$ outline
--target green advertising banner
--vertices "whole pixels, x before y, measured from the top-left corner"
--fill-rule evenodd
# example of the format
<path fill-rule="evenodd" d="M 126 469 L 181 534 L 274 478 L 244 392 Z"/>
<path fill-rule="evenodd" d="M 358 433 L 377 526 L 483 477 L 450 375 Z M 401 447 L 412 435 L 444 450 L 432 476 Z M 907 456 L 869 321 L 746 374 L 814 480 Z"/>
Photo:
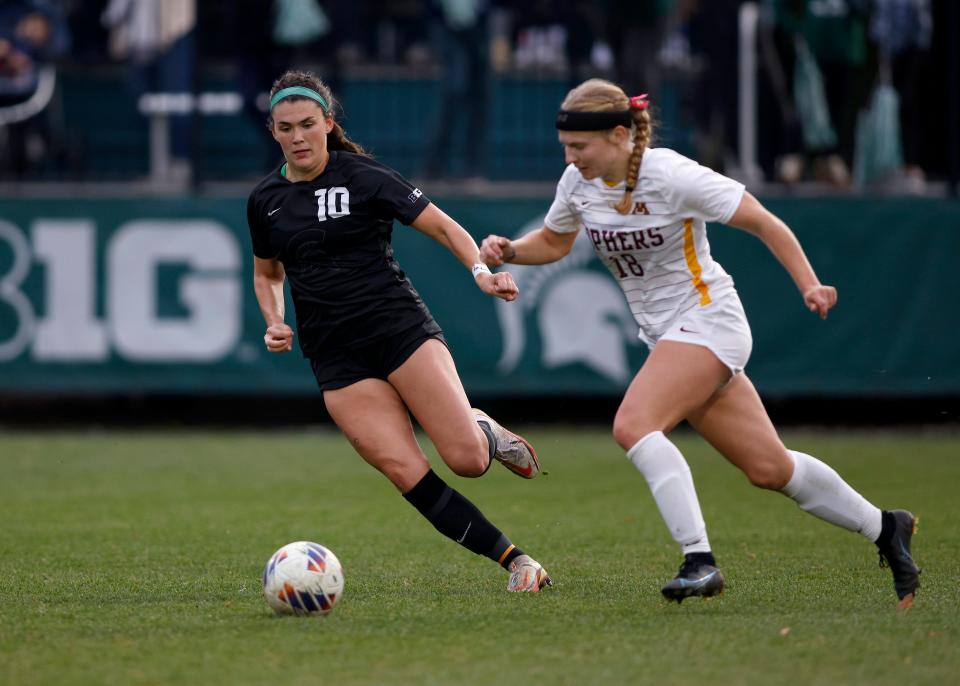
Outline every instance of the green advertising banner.
<path fill-rule="evenodd" d="M 212 392 L 309 393 L 316 389 L 309 367 L 298 352 L 282 356 L 267 354 L 262 343 L 263 325 L 252 290 L 252 268 L 243 197 L 127 198 L 82 198 L 0 199 L 0 393 L 208 393 Z M 754 352 L 747 370 L 762 392 L 780 395 L 911 395 L 960 394 L 960 352 L 954 267 L 960 255 L 960 203 L 948 200 L 812 198 L 770 200 L 767 205 L 792 225 L 824 282 L 838 286 L 839 305 L 825 322 L 808 313 L 788 277 L 759 240 L 728 227 L 712 226 L 709 235 L 715 258 L 734 276 L 754 331 Z M 620 291 L 581 236 L 565 261 L 544 267 L 510 267 L 522 291 L 519 300 L 508 304 L 483 296 L 466 270 L 443 248 L 410 228 L 398 225 L 393 232 L 397 257 L 445 331 L 466 388 L 472 393 L 488 395 L 616 395 L 625 387 L 646 355 Z M 539 226 L 552 197 L 530 198 L 433 198 L 479 239 L 491 231 L 514 237 Z"/>

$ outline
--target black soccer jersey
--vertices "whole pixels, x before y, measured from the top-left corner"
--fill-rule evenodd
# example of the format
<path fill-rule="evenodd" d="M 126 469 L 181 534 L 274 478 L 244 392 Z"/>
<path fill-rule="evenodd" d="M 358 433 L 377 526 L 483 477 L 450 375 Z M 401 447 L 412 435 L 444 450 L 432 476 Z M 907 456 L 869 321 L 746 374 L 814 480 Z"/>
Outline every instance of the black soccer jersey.
<path fill-rule="evenodd" d="M 255 186 L 248 199 L 247 213 L 254 254 L 263 259 L 278 259 L 283 265 L 291 288 L 301 349 L 308 358 L 330 349 L 363 343 L 422 324 L 429 334 L 441 331 L 395 259 L 390 242 L 394 218 L 408 225 L 428 206 L 430 200 L 398 173 L 368 157 L 343 151 L 332 151 L 324 172 L 311 181 L 291 182 L 282 175 L 280 167 Z"/>

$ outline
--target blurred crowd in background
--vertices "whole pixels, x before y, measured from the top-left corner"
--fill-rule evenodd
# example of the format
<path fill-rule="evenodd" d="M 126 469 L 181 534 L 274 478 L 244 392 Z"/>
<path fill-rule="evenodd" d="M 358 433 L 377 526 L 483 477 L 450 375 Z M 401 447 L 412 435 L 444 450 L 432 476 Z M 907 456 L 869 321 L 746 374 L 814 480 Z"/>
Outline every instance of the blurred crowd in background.
<path fill-rule="evenodd" d="M 0 0 L 0 176 L 4 181 L 131 179 L 149 173 L 149 156 L 162 144 L 166 180 L 255 177 L 268 171 L 277 157 L 264 127 L 266 90 L 284 68 L 310 68 L 329 82 L 345 108 L 349 133 L 407 174 L 425 178 L 554 179 L 563 159 L 552 128 L 552 116 L 568 87 L 594 75 L 615 80 L 631 93 L 649 93 L 661 123 L 661 141 L 731 176 L 744 173 L 737 151 L 741 0 Z M 930 183 L 956 175 L 957 89 L 955 47 L 960 38 L 955 0 L 758 0 L 755 50 L 757 164 L 767 182 L 913 193 L 929 193 Z M 233 93 L 234 99 L 203 109 L 195 98 L 145 108 L 144 93 L 196 94 Z M 515 163 L 493 164 L 490 157 L 506 160 L 506 149 L 522 150 Z M 540 154 L 550 160 L 539 166 L 522 165 Z M 165 129 L 150 129 L 150 116 L 161 117 Z M 531 130 L 545 144 L 528 149 Z"/>

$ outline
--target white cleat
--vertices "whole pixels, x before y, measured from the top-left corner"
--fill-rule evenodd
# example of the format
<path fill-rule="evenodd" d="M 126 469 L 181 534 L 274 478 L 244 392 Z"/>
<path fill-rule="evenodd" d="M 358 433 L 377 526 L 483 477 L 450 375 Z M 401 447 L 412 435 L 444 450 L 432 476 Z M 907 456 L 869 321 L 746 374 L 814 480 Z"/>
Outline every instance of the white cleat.
<path fill-rule="evenodd" d="M 528 479 L 535 478 L 540 472 L 540 467 L 537 455 L 531 444 L 522 437 L 506 429 L 481 410 L 474 408 L 472 410 L 477 421 L 487 424 L 495 437 L 496 443 L 494 458 L 515 474 Z"/>
<path fill-rule="evenodd" d="M 546 586 L 553 585 L 550 576 L 540 564 L 527 555 L 520 555 L 510 563 L 510 575 L 507 588 L 508 592 L 538 592 Z"/>

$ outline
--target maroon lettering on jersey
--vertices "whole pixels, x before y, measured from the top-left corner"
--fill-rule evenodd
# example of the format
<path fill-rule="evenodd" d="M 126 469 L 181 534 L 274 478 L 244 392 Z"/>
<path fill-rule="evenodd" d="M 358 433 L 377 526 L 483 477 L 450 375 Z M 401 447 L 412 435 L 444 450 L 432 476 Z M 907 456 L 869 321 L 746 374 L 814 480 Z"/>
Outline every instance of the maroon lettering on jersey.
<path fill-rule="evenodd" d="M 596 249 L 599 250 L 601 246 L 601 239 L 599 230 L 587 228 L 588 234 Z"/>
<path fill-rule="evenodd" d="M 626 231 L 615 231 L 599 230 L 585 227 L 588 235 L 596 250 L 604 249 L 608 252 L 620 252 L 653 248 L 664 244 L 664 239 L 660 232 L 663 227 L 656 227 L 644 230 Z"/>
<path fill-rule="evenodd" d="M 602 239 L 607 251 L 614 252 L 618 251 L 618 249 L 616 237 L 616 233 L 614 232 L 604 230 L 602 233 Z"/>

